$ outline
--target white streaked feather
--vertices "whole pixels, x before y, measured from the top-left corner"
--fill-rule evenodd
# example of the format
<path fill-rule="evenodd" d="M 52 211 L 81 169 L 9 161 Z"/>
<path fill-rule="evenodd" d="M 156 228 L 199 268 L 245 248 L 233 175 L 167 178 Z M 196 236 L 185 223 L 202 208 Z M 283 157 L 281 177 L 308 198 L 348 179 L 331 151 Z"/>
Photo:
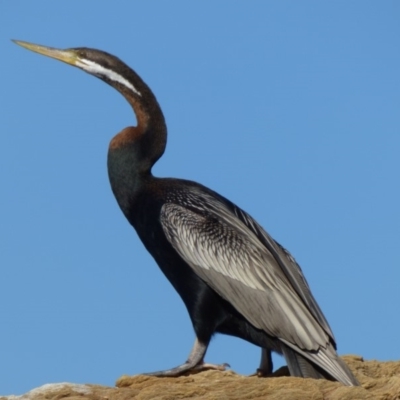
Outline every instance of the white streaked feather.
<path fill-rule="evenodd" d="M 96 75 L 104 76 L 111 80 L 119 83 L 123 85 L 132 91 L 139 96 L 141 96 L 141 93 L 128 81 L 116 72 L 106 68 L 100 65 L 95 62 L 85 59 L 80 59 L 76 61 L 76 65 L 89 73 Z"/>
<path fill-rule="evenodd" d="M 273 256 L 269 252 L 260 242 L 252 231 L 237 219 L 229 223 L 229 218 L 236 217 L 228 212 L 224 213 L 219 209 L 218 218 L 211 220 L 179 205 L 168 203 L 163 206 L 161 212 L 161 223 L 168 239 L 176 250 L 195 271 L 204 280 L 220 295 L 232 304 L 249 322 L 273 336 L 286 339 L 296 346 L 309 350 L 316 350 L 321 346 L 326 346 L 330 339 L 287 280 Z M 232 290 L 240 292 L 240 296 L 232 296 Z M 205 272 L 213 270 L 213 274 Z"/>
<path fill-rule="evenodd" d="M 284 272 L 292 287 L 307 306 L 314 317 L 329 336 L 334 340 L 334 336 L 330 327 L 318 305 L 312 295 L 308 285 L 303 275 L 300 267 L 290 253 L 276 242 L 272 238 L 253 218 L 242 210 L 236 207 L 232 210 L 225 206 L 222 202 L 215 198 L 195 188 L 192 192 L 193 194 L 193 204 L 197 202 L 197 208 L 204 210 L 198 204 L 198 200 L 201 200 L 207 207 L 216 212 L 216 214 L 222 216 L 224 221 L 230 223 L 252 241 L 258 245 L 262 242 L 264 247 L 274 249 L 275 255 L 269 254 L 272 259 L 262 261 L 262 263 L 269 262 L 275 263 L 279 261 L 280 272 Z M 270 281 L 272 284 L 276 278 L 274 275 Z M 264 268 L 261 272 L 265 272 Z"/>
<path fill-rule="evenodd" d="M 330 374 L 338 380 L 350 386 L 354 386 L 354 382 L 350 378 L 343 368 L 342 365 L 335 351 L 330 343 L 326 347 L 322 347 L 316 352 L 307 352 L 295 346 L 291 343 L 285 339 L 281 339 L 284 343 L 290 347 L 306 358 L 312 361 Z"/>
<path fill-rule="evenodd" d="M 341 382 L 350 385 L 355 384 L 350 371 L 338 357 L 334 348 L 333 335 L 328 324 L 313 297 L 300 268 L 292 256 L 269 236 L 251 217 L 238 208 L 231 209 L 222 202 L 204 192 L 192 193 L 181 199 L 184 206 L 171 203 L 164 204 L 161 210 L 160 221 L 167 238 L 175 249 L 193 270 L 222 297 L 228 301 L 254 326 L 279 339 L 288 346 L 319 366 Z"/>

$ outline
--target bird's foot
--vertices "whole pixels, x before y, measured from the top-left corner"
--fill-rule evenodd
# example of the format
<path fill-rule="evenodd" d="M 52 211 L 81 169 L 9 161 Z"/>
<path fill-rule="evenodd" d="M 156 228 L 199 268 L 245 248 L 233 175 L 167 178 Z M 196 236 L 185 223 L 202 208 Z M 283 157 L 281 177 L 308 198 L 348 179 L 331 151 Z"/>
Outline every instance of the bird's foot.
<path fill-rule="evenodd" d="M 253 376 L 260 377 L 271 377 L 273 375 L 271 371 L 267 371 L 260 368 L 257 368 L 256 372 L 253 373 L 247 376 L 251 377 L 255 377 Z"/>
<path fill-rule="evenodd" d="M 257 376 L 258 377 L 269 377 L 273 374 L 269 372 L 271 371 L 266 371 L 260 368 L 257 368 L 256 372 L 249 375 L 249 377 Z"/>
<path fill-rule="evenodd" d="M 186 374 L 196 373 L 207 370 L 215 370 L 224 371 L 228 368 L 230 368 L 230 365 L 226 363 L 220 364 L 213 364 L 202 362 L 196 365 L 192 365 L 192 363 L 187 362 L 181 365 L 171 369 L 142 374 L 147 376 L 166 377 L 177 377 Z"/>
<path fill-rule="evenodd" d="M 273 371 L 273 366 L 272 355 L 271 350 L 270 350 L 266 348 L 262 348 L 261 351 L 261 356 L 260 365 L 257 369 L 255 373 L 249 376 L 265 377 L 269 377 L 272 375 Z"/>
<path fill-rule="evenodd" d="M 260 368 L 257 369 L 255 373 L 254 373 L 249 376 L 256 376 L 262 378 L 279 377 L 286 376 L 290 376 L 290 373 L 287 366 L 283 366 L 274 372 L 266 371 Z"/>
<path fill-rule="evenodd" d="M 160 377 L 175 377 L 180 376 L 186 373 L 195 373 L 211 369 L 216 370 L 223 371 L 230 367 L 230 365 L 226 363 L 218 365 L 206 363 L 204 361 L 204 357 L 208 346 L 209 340 L 202 341 L 196 338 L 194 345 L 189 355 L 188 360 L 184 363 L 174 368 L 145 374 L 144 375 Z"/>
<path fill-rule="evenodd" d="M 202 362 L 194 367 L 192 370 L 196 372 L 200 372 L 206 370 L 213 370 L 224 371 L 228 368 L 230 368 L 230 364 L 226 363 L 220 364 L 213 364 Z"/>

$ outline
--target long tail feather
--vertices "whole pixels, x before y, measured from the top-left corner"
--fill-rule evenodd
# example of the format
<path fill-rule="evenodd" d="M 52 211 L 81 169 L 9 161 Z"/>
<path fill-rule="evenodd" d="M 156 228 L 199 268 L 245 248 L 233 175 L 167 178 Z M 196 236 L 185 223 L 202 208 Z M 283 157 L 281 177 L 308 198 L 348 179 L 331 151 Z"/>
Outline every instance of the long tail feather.
<path fill-rule="evenodd" d="M 332 346 L 330 345 L 326 348 L 321 348 L 316 352 L 307 352 L 300 349 L 295 349 L 283 344 L 282 349 L 284 355 L 288 363 L 288 367 L 291 375 L 303 377 L 333 379 L 338 381 L 348 386 L 358 386 L 359 383 L 343 360 L 341 360 Z"/>

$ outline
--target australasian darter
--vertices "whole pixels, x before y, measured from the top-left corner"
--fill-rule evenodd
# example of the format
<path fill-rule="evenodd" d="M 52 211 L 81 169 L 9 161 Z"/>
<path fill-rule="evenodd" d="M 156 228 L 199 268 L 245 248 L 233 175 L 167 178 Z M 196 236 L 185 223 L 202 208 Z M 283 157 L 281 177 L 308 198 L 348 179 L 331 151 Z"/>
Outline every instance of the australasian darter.
<path fill-rule="evenodd" d="M 176 376 L 188 371 L 210 368 L 223 369 L 225 365 L 205 364 L 204 357 L 212 335 L 218 333 L 240 337 L 262 348 L 261 364 L 258 371 L 261 376 L 272 373 L 271 349 L 285 356 L 291 376 L 336 379 L 346 385 L 358 385 L 357 380 L 336 352 L 336 343 L 330 327 L 312 294 L 299 266 L 291 255 L 280 245 L 247 213 L 219 194 L 195 182 L 179 179 L 154 177 L 151 172 L 152 167 L 165 151 L 167 130 L 163 114 L 153 93 L 138 75 L 119 59 L 105 52 L 88 48 L 74 48 L 63 50 L 17 41 L 19 45 L 36 52 L 62 61 L 79 68 L 101 79 L 119 91 L 131 105 L 136 115 L 137 126 L 125 128 L 111 140 L 108 155 L 108 171 L 112 190 L 122 211 L 162 271 L 182 298 L 190 316 L 196 336 L 195 343 L 187 361 L 178 367 L 153 373 L 158 376 Z"/>

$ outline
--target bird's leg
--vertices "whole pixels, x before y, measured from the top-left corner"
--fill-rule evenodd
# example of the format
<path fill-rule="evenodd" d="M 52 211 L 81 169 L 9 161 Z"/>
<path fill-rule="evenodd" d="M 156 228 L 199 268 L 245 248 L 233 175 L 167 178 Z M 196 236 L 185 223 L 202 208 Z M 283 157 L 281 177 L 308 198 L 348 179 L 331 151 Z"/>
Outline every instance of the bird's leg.
<path fill-rule="evenodd" d="M 196 338 L 194 345 L 190 353 L 187 361 L 183 364 L 171 369 L 159 371 L 151 373 L 147 373 L 143 375 L 146 375 L 162 377 L 169 377 L 178 376 L 190 371 L 197 372 L 204 370 L 211 369 L 219 370 L 224 371 L 230 364 L 213 365 L 215 364 L 204 363 L 204 358 L 206 351 L 208 347 L 209 341 L 205 342 L 201 341 Z"/>
<path fill-rule="evenodd" d="M 260 377 L 264 377 L 269 376 L 271 375 L 273 371 L 273 367 L 272 356 L 271 351 L 265 348 L 262 348 L 260 365 L 255 374 L 256 375 Z"/>

